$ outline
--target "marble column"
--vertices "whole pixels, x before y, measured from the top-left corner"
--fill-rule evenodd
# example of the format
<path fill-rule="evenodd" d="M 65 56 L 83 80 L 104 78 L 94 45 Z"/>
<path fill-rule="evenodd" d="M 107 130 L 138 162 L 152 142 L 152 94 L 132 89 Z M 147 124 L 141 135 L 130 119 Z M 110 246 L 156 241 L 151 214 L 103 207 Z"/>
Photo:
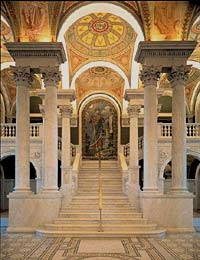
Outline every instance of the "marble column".
<path fill-rule="evenodd" d="M 139 208 L 139 175 L 138 154 L 138 118 L 141 106 L 139 105 L 133 105 L 129 103 L 128 108 L 128 112 L 130 120 L 130 140 L 129 142 L 130 146 L 129 167 L 129 182 L 128 193 L 129 199 L 131 203 L 135 208 Z"/>
<path fill-rule="evenodd" d="M 44 109 L 45 113 L 44 128 L 44 183 L 43 192 L 53 192 L 58 190 L 58 130 L 57 107 L 57 86 L 60 80 L 60 75 L 58 67 L 44 67 L 40 68 L 42 73 L 43 78 L 45 87 L 46 88 L 45 95 Z"/>
<path fill-rule="evenodd" d="M 15 170 L 15 186 L 14 190 L 17 192 L 30 192 L 30 127 L 29 112 L 30 102 L 29 91 L 28 87 L 32 84 L 33 78 L 30 72 L 30 68 L 26 67 L 13 67 L 14 78 L 17 86 L 16 91 L 16 147 Z"/>
<path fill-rule="evenodd" d="M 158 191 L 158 162 L 157 139 L 157 94 L 156 90 L 157 86 L 157 82 L 160 76 L 160 67 L 143 65 L 143 69 L 140 75 L 140 79 L 141 79 L 144 85 L 144 180 L 143 191 L 154 192 Z"/>
<path fill-rule="evenodd" d="M 61 189 L 64 190 L 71 188 L 69 187 L 71 183 L 70 177 L 71 173 L 71 147 L 70 128 L 70 119 L 72 111 L 72 107 L 70 103 L 69 105 L 65 105 L 59 106 L 62 117 L 62 161 L 61 165 L 62 173 L 62 184 Z"/>
<path fill-rule="evenodd" d="M 168 74 L 168 78 L 171 84 L 173 89 L 172 102 L 172 192 L 187 192 L 187 177 L 186 162 L 187 164 L 186 155 L 186 108 L 185 91 L 186 83 L 188 78 L 188 74 L 191 67 L 186 65 L 184 66 L 173 66 L 170 73 Z"/>

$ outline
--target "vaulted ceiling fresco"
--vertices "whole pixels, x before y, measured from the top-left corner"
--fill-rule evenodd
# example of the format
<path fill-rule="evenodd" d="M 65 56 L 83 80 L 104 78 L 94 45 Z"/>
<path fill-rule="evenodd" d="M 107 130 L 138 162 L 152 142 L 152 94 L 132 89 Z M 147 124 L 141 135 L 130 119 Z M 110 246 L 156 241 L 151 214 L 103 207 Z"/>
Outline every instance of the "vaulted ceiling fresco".
<path fill-rule="evenodd" d="M 105 13 L 90 13 L 83 17 L 78 16 L 76 20 L 65 33 L 65 38 L 67 49 L 69 68 L 69 76 L 70 82 L 77 71 L 84 65 L 92 61 L 107 61 L 116 64 L 124 73 L 127 77 L 130 84 L 131 80 L 131 66 L 135 40 L 137 36 L 133 27 L 118 14 L 108 13 L 105 9 Z M 4 18 L 1 22 L 1 62 L 13 61 L 5 48 L 5 42 L 14 41 L 56 41 L 60 30 L 63 24 L 70 15 L 80 7 L 89 5 L 93 1 L 2 1 L 1 8 L 1 14 Z M 112 4 L 120 6 L 134 16 L 140 27 L 144 35 L 145 40 L 153 41 L 158 40 L 195 40 L 199 43 L 190 58 L 190 60 L 200 63 L 200 17 L 200 6 L 194 1 L 106 1 Z M 105 83 L 108 88 L 103 91 L 108 91 L 121 101 L 124 85 L 123 79 L 118 74 L 118 82 L 114 89 L 114 83 L 109 82 L 109 76 L 112 80 L 115 74 L 113 70 L 103 67 L 99 67 L 99 75 L 97 71 L 98 66 L 81 74 L 76 81 L 76 86 L 78 93 L 78 102 L 82 99 L 84 95 L 97 89 L 103 89 L 102 85 Z M 186 92 L 188 103 L 196 83 L 195 77 L 200 72 L 192 69 Z M 166 79 L 165 75 L 161 76 L 160 85 L 165 88 L 170 88 L 169 84 Z M 98 82 L 94 89 L 94 81 L 92 77 Z M 140 80 L 138 86 L 142 87 Z M 116 88 L 119 87 L 119 92 Z"/>
<path fill-rule="evenodd" d="M 5 45 L 6 42 L 13 42 L 14 40 L 14 38 L 10 27 L 6 22 L 1 19 L 1 63 L 6 62 L 13 61 L 13 60 L 8 51 L 7 50 L 6 46 Z"/>
<path fill-rule="evenodd" d="M 70 63 L 70 68 L 71 76 L 84 64 L 93 61 L 97 60 L 110 61 L 118 64 L 125 73 L 129 79 L 130 78 L 130 74 L 132 55 L 135 40 L 137 35 L 133 29 L 129 24 L 119 17 L 109 13 L 93 13 L 83 17 L 73 24 L 65 34 L 66 43 L 68 50 L 69 59 Z"/>
<path fill-rule="evenodd" d="M 85 71 L 77 78 L 75 83 L 76 89 L 76 98 L 78 103 L 78 105 L 83 98 L 93 93 L 106 93 L 112 96 L 113 96 L 122 104 L 123 99 L 124 87 L 124 79 L 115 71 L 110 68 L 98 66 L 99 67 L 94 67 Z"/>

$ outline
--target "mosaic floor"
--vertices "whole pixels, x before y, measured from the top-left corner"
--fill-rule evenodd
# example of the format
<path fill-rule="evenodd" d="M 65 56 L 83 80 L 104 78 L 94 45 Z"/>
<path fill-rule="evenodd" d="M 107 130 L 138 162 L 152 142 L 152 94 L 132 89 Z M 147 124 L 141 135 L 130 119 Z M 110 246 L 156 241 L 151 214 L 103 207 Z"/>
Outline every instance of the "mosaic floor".
<path fill-rule="evenodd" d="M 7 234 L 5 233 L 1 235 L 1 259 L 4 260 L 200 260 L 200 233 L 176 235 L 167 235 L 164 239 L 154 238 L 139 238 L 99 239 L 77 238 L 41 238 L 28 234 Z"/>

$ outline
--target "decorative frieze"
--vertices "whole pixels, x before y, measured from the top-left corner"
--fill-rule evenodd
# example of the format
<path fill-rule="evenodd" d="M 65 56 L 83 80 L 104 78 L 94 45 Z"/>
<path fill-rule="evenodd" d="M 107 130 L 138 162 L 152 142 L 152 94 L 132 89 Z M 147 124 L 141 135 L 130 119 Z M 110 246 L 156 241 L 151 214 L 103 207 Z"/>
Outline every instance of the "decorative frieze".
<path fill-rule="evenodd" d="M 13 74 L 15 82 L 16 80 L 17 86 L 24 85 L 26 85 L 28 87 L 32 85 L 33 79 L 33 74 L 30 73 L 30 67 L 19 67 L 21 66 L 16 67 L 12 66 Z"/>
<path fill-rule="evenodd" d="M 189 74 L 190 68 L 191 70 L 191 65 L 182 65 L 180 66 L 173 66 L 170 73 L 168 75 L 168 79 L 170 82 L 172 86 L 173 87 L 179 85 L 185 85 L 187 81 Z"/>
<path fill-rule="evenodd" d="M 157 66 L 150 65 L 152 66 L 143 65 L 143 69 L 140 74 L 139 76 L 145 87 L 148 86 L 155 86 L 156 88 L 157 84 L 157 80 L 158 81 L 160 77 L 161 67 Z"/>
<path fill-rule="evenodd" d="M 59 69 L 58 65 L 57 67 L 51 67 L 47 66 L 49 67 L 40 67 L 40 68 L 42 75 L 42 79 L 44 80 L 45 86 L 45 88 L 48 84 L 49 85 L 57 87 L 58 84 L 61 79 L 61 74 L 59 70 Z"/>

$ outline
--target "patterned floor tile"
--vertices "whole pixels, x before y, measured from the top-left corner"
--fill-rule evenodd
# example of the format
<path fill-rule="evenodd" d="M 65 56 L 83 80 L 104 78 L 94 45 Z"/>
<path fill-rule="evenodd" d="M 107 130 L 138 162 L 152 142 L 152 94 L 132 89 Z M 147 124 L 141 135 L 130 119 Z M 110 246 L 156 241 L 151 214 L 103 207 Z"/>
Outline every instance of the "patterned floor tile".
<path fill-rule="evenodd" d="M 105 238 L 106 239 L 71 238 L 41 238 L 28 234 L 8 234 L 6 233 L 1 235 L 1 259 L 4 260 L 200 260 L 200 233 L 171 235 L 167 235 L 165 239 L 151 238 L 116 238 L 111 239 Z"/>

